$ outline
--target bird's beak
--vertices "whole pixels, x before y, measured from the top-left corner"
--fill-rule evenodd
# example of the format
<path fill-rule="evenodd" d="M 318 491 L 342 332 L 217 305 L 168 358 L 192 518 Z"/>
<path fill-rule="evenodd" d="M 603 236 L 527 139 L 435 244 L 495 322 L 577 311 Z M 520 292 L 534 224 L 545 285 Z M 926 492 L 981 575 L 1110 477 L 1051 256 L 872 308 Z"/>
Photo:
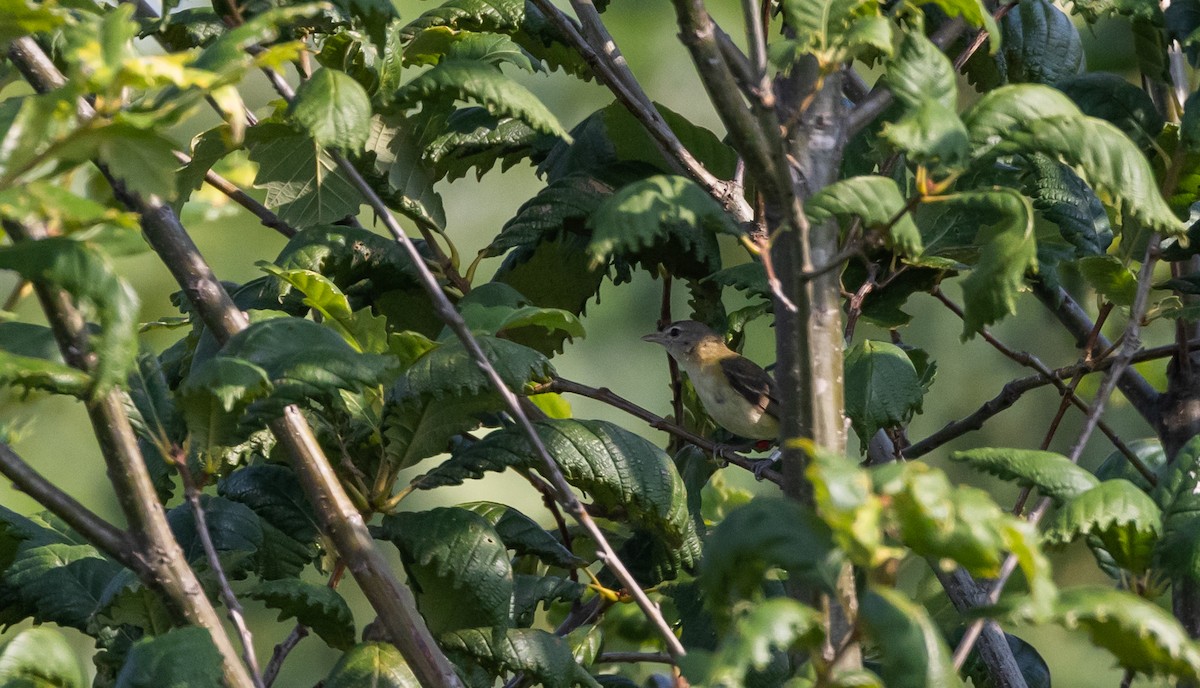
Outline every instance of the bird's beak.
<path fill-rule="evenodd" d="M 665 340 L 661 332 L 655 332 L 643 336 L 641 339 L 644 341 L 654 343 L 663 344 Z"/>

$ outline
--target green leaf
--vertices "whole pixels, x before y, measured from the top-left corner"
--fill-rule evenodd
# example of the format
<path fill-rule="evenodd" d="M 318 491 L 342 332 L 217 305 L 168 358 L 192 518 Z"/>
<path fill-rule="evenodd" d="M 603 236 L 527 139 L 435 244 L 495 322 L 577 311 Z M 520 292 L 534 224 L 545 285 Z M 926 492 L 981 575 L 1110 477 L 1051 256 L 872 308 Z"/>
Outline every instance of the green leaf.
<path fill-rule="evenodd" d="M 83 372 L 61 363 L 38 358 L 17 355 L 4 351 L 0 351 L 0 384 L 18 386 L 28 390 L 38 390 L 83 398 L 87 398 L 93 387 L 92 377 Z"/>
<path fill-rule="evenodd" d="M 1119 478 L 1130 481 L 1149 494 L 1153 491 L 1154 487 L 1120 450 L 1114 449 L 1094 471 L 1096 477 L 1102 481 Z M 1155 475 L 1164 475 L 1167 458 L 1160 441 L 1154 437 L 1127 440 L 1126 445 L 1149 471 Z M 1159 498 L 1159 493 L 1154 492 L 1156 500 L 1162 507 L 1166 502 Z"/>
<path fill-rule="evenodd" d="M 441 343 L 417 359 L 396 382 L 391 393 L 397 399 L 428 397 L 440 399 L 450 396 L 477 395 L 492 390 L 491 384 L 459 340 L 455 339 Z M 554 377 L 555 371 L 547 359 L 540 353 L 510 341 L 487 336 L 478 336 L 477 340 L 482 350 L 508 388 L 518 392 L 533 384 L 548 382 Z"/>
<path fill-rule="evenodd" d="M 509 625 L 514 587 L 513 573 L 504 544 L 491 524 L 479 515 L 461 508 L 440 508 L 422 512 L 404 512 L 385 516 L 381 525 L 381 535 L 396 545 L 412 582 L 422 612 L 435 634 L 483 626 L 504 628 Z"/>
<path fill-rule="evenodd" d="M 174 156 L 175 143 L 155 131 L 138 128 L 118 121 L 88 134 L 84 142 L 95 147 L 96 154 L 114 176 L 125 183 L 129 190 L 147 196 L 156 196 L 169 200 L 176 195 L 175 172 L 179 165 L 178 161 Z"/>
<path fill-rule="evenodd" d="M 953 460 L 967 463 L 973 468 L 1024 487 L 1036 487 L 1043 496 L 1051 497 L 1059 506 L 1100 484 L 1095 476 L 1063 456 L 1054 452 L 1005 448 L 979 448 L 970 450 L 954 452 L 949 456 Z"/>
<path fill-rule="evenodd" d="M 853 461 L 844 456 L 822 450 L 805 439 L 802 447 L 808 455 L 809 461 L 805 474 L 813 487 L 814 503 L 818 515 L 832 529 L 835 540 L 851 560 L 858 565 L 872 569 L 901 554 L 893 548 L 884 547 L 883 519 L 883 501 L 873 492 L 870 476 Z"/>
<path fill-rule="evenodd" d="M 964 295 L 964 338 L 972 337 L 979 330 L 1016 311 L 1016 297 L 1024 285 L 1026 272 L 1037 269 L 1036 252 L 1037 247 L 1033 227 L 1033 212 L 1029 200 L 1012 190 L 957 194 L 949 200 L 954 206 L 988 213 L 985 217 L 998 217 L 996 225 L 982 229 L 977 241 L 982 247 L 979 258 L 970 274 L 962 283 Z"/>
<path fill-rule="evenodd" d="M 1089 24 L 1095 23 L 1098 19 L 1115 15 L 1126 17 L 1135 20 L 1144 20 L 1161 27 L 1163 23 L 1163 13 L 1159 4 L 1150 0 L 1072 0 L 1072 4 L 1076 13 L 1082 15 Z"/>
<path fill-rule="evenodd" d="M 482 665 L 495 677 L 504 672 L 524 674 L 548 688 L 568 688 L 577 685 L 593 688 L 600 688 L 595 679 L 576 662 L 569 645 L 561 638 L 540 629 L 509 629 L 497 638 L 490 629 L 465 629 L 441 635 L 438 641 L 451 657 L 465 656 Z"/>
<path fill-rule="evenodd" d="M 886 122 L 880 135 L 892 145 L 907 152 L 911 158 L 924 164 L 956 168 L 961 166 L 967 157 L 968 147 L 967 131 L 954 109 L 932 99 L 927 99 L 919 105 L 911 109 L 901 118 L 893 122 Z"/>
<path fill-rule="evenodd" d="M 324 681 L 325 688 L 360 688 L 365 685 L 374 688 L 420 688 L 420 683 L 399 652 L 392 644 L 380 642 L 359 643 L 340 658 Z"/>
<path fill-rule="evenodd" d="M 411 108 L 421 103 L 443 98 L 476 102 L 498 117 L 508 116 L 524 121 L 535 130 L 570 141 L 570 136 L 546 106 L 531 92 L 492 66 L 480 62 L 445 61 L 408 82 L 397 92 L 396 97 L 402 106 Z"/>
<path fill-rule="evenodd" d="M 529 300 L 509 285 L 498 282 L 484 283 L 459 300 L 458 307 L 464 319 L 474 332 L 487 335 L 500 335 L 548 355 L 561 348 L 564 341 L 586 336 L 581 322 L 571 312 L 561 309 L 541 308 L 531 305 Z M 442 339 L 451 336 L 448 329 L 442 333 Z"/>
<path fill-rule="evenodd" d="M 356 391 L 381 384 L 394 366 L 394 358 L 356 352 L 337 332 L 312 321 L 289 317 L 282 317 L 255 322 L 229 339 L 218 356 L 203 363 L 199 368 L 200 373 L 229 361 L 259 367 L 274 386 L 269 397 L 255 402 L 249 410 L 251 418 L 269 417 L 281 412 L 284 406 L 294 403 L 302 404 L 338 398 L 338 390 Z"/>
<path fill-rule="evenodd" d="M 137 350 L 136 330 L 138 301 L 133 289 L 118 274 L 106 254 L 91 244 L 62 237 L 51 237 L 35 241 L 22 242 L 0 249 L 0 269 L 14 270 L 26 279 L 53 284 L 65 290 L 78 300 L 92 307 L 100 322 L 100 333 L 91 339 L 99 359 L 95 372 L 95 394 L 102 394 L 123 381 L 134 362 Z"/>
<path fill-rule="evenodd" d="M 335 225 L 309 228 L 292 238 L 273 262 L 285 270 L 300 269 L 311 270 L 330 278 L 339 289 L 353 299 L 371 303 L 378 293 L 394 289 L 419 289 L 414 268 L 406 253 L 391 238 L 381 236 L 363 228 Z M 286 287 L 280 291 L 286 293 Z"/>
<path fill-rule="evenodd" d="M 259 517 L 245 505 L 218 497 L 201 494 L 201 505 L 211 542 L 218 555 L 229 555 L 228 559 L 234 566 L 225 565 L 227 575 L 235 579 L 243 575 L 246 563 L 244 557 L 255 553 L 262 544 L 263 532 Z M 167 515 L 169 525 L 188 562 L 199 568 L 207 568 L 209 562 L 197 529 L 198 523 L 190 503 L 185 503 L 170 510 Z"/>
<path fill-rule="evenodd" d="M 301 229 L 315 225 L 332 222 L 357 214 L 361 201 L 360 193 L 338 168 L 332 158 L 309 136 L 282 124 L 266 122 L 248 129 L 246 139 L 250 160 L 259 165 L 254 186 L 267 189 L 265 204 L 276 211 L 281 220 Z"/>
<path fill-rule="evenodd" d="M 451 0 L 432 10 L 427 11 L 415 20 L 404 27 L 401 34 L 406 43 L 411 40 L 422 30 L 434 26 L 445 26 L 453 29 L 502 33 L 511 33 L 519 29 L 521 23 L 524 19 L 525 7 L 525 0 Z"/>
<path fill-rule="evenodd" d="M 1095 193 L 1069 166 L 1042 154 L 1034 154 L 1027 157 L 1029 164 L 1024 179 L 1024 193 L 1032 199 L 1034 208 L 1047 220 L 1057 225 L 1061 236 L 1074 247 L 1076 256 L 1105 255 L 1114 238 L 1110 221 L 1100 200 Z"/>
<path fill-rule="evenodd" d="M 751 296 L 759 296 L 767 299 L 771 298 L 771 292 L 764 267 L 760 262 L 753 261 L 716 271 L 705 279 L 742 291 Z"/>
<path fill-rule="evenodd" d="M 1058 158 L 1075 167 L 1082 177 L 1125 217 L 1130 230 L 1145 228 L 1171 235 L 1181 235 L 1185 227 L 1175 216 L 1158 190 L 1157 182 L 1147 161 L 1135 145 L 1115 126 L 1105 121 L 1082 116 L 1077 107 L 1059 92 L 1041 85 L 1018 85 L 998 88 L 980 99 L 964 116 L 976 156 L 1016 153 L 1040 152 Z"/>
<path fill-rule="evenodd" d="M 1104 587 L 1085 586 L 1063 590 L 1058 605 L 1059 623 L 1068 628 L 1085 630 L 1094 644 L 1112 653 L 1122 667 L 1151 676 L 1171 676 L 1193 682 L 1200 674 L 1200 651 L 1172 615 L 1152 602 L 1140 598 L 1131 593 Z"/>
<path fill-rule="evenodd" d="M 476 168 L 476 178 L 480 179 L 499 161 L 503 172 L 524 159 L 538 153 L 550 140 L 519 119 L 509 117 L 497 118 L 481 107 L 458 109 L 448 117 L 444 131 L 426 146 L 424 155 L 435 167 L 439 178 L 444 177 L 451 181 L 465 176 L 472 167 Z"/>
<path fill-rule="evenodd" d="M 437 113 L 429 114 L 423 113 L 412 117 L 377 116 L 371 117 L 369 134 L 365 145 L 368 152 L 374 154 L 374 170 L 386 179 L 388 202 L 414 220 L 438 231 L 444 229 L 446 222 L 442 198 L 432 187 L 438 176 L 432 164 L 422 158 L 424 146 L 427 140 L 441 133 L 442 118 Z"/>
<path fill-rule="evenodd" d="M 352 613 L 345 600 L 332 588 L 295 579 L 287 579 L 260 583 L 247 593 L 248 597 L 262 601 L 267 608 L 279 610 L 278 621 L 293 619 L 312 630 L 332 648 L 348 651 L 354 646 L 355 628 Z"/>
<path fill-rule="evenodd" d="M 533 625 L 539 605 L 544 605 L 548 610 L 552 603 L 559 601 L 573 602 L 579 599 L 587 588 L 580 583 L 556 576 L 517 574 L 514 579 L 513 619 L 516 626 L 526 628 Z"/>
<path fill-rule="evenodd" d="M 1150 568 L 1154 548 L 1163 529 L 1162 514 L 1157 504 L 1144 492 L 1126 480 L 1117 479 L 1103 482 L 1069 501 L 1066 506 L 1059 510 L 1044 533 L 1044 539 L 1051 544 L 1065 544 L 1082 536 L 1095 535 L 1118 566 L 1139 575 Z"/>
<path fill-rule="evenodd" d="M 805 204 L 805 210 L 815 223 L 820 223 L 830 215 L 841 217 L 851 216 L 860 218 L 867 229 L 885 228 L 892 244 L 904 256 L 918 256 L 923 250 L 921 235 L 907 210 L 907 203 L 894 180 L 880 176 L 859 176 L 833 183 L 812 196 Z"/>
<path fill-rule="evenodd" d="M 22 0 L 4 0 L 0 5 L 0 12 L 6 19 L 0 30 L 0 44 L 6 47 L 10 41 L 27 35 L 51 32 L 67 21 L 69 17 L 68 10 L 56 6 Z"/>
<path fill-rule="evenodd" d="M 323 67 L 314 72 L 309 79 L 302 82 L 290 107 L 290 115 L 308 131 L 317 145 L 338 148 L 350 153 L 358 151 L 366 143 L 371 115 L 370 99 L 361 85 L 345 72 Z"/>
<path fill-rule="evenodd" d="M 398 468 L 408 468 L 427 458 L 447 451 L 454 437 L 479 427 L 481 416 L 501 410 L 504 405 L 499 395 L 485 391 L 476 394 L 456 395 L 448 394 L 440 397 L 422 396 L 389 399 L 385 408 L 383 424 L 384 447 L 388 460 Z"/>
<path fill-rule="evenodd" d="M 761 588 L 766 572 L 775 567 L 786 569 L 792 578 L 822 590 L 831 590 L 843 563 L 843 554 L 836 546 L 829 528 L 811 512 L 793 501 L 775 497 L 757 497 L 752 501 L 734 510 L 712 530 L 706 540 L 705 555 L 699 577 L 699 582 L 711 609 L 722 610 L 731 602 L 752 597 Z"/>
<path fill-rule="evenodd" d="M 1058 82 L 1053 85 L 1071 98 L 1084 114 L 1110 122 L 1130 137 L 1139 148 L 1145 149 L 1151 146 L 1164 127 L 1164 120 L 1147 93 L 1117 74 L 1099 72 L 1077 75 Z"/>
<path fill-rule="evenodd" d="M 583 565 L 584 561 L 570 551 L 553 535 L 523 513 L 510 506 L 493 502 L 473 502 L 458 505 L 459 507 L 469 510 L 485 518 L 495 529 L 507 549 L 513 550 L 519 555 L 529 555 L 537 558 L 548 565 L 570 569 Z"/>
<path fill-rule="evenodd" d="M 1047 0 L 1028 0 L 1007 13 L 1001 21 L 1002 37 L 1001 45 L 1008 79 L 1014 82 L 1028 82 L 1056 85 L 1061 79 L 1073 77 L 1083 71 L 1085 64 L 1082 41 L 1078 31 L 1065 12 Z"/>
<path fill-rule="evenodd" d="M 726 686 L 731 688 L 747 685 L 747 672 L 752 669 L 760 671 L 766 670 L 778 652 L 818 647 L 825 635 L 820 616 L 815 610 L 792 599 L 784 597 L 765 601 L 748 610 L 736 619 L 732 630 L 710 656 L 703 652 L 696 655 L 701 661 L 695 661 L 691 652 L 683 659 L 682 668 L 684 675 L 691 683 L 706 686 Z"/>
<path fill-rule="evenodd" d="M 916 108 L 929 101 L 933 101 L 947 108 L 954 108 L 957 104 L 957 82 L 955 69 L 945 54 L 922 33 L 910 30 L 903 33 L 895 56 L 888 63 L 887 82 L 897 100 L 910 108 Z"/>
<path fill-rule="evenodd" d="M 598 266 L 616 256 L 652 270 L 660 263 L 665 264 L 672 273 L 682 277 L 703 278 L 717 269 L 720 263 L 716 235 L 720 233 L 736 235 L 740 233 L 732 219 L 719 204 L 693 181 L 679 176 L 656 175 L 625 186 L 597 206 L 587 221 L 593 233 L 588 249 Z"/>
<path fill-rule="evenodd" d="M 1123 265 L 1116 257 L 1103 255 L 1085 257 L 1078 261 L 1078 267 L 1081 274 L 1091 287 L 1101 296 L 1118 306 L 1128 307 L 1132 305 L 1137 291 L 1137 276 L 1128 268 Z"/>
<path fill-rule="evenodd" d="M 28 608 L 30 617 L 39 622 L 50 622 L 84 631 L 88 629 L 91 615 L 97 608 L 106 585 L 122 568 L 115 563 L 102 557 L 91 545 L 60 542 L 46 542 L 38 545 L 40 539 L 31 541 L 21 547 L 12 563 L 4 573 L 3 582 Z"/>
<path fill-rule="evenodd" d="M 1028 583 L 1037 612 L 1046 612 L 1056 593 L 1048 561 L 1039 549 L 1037 532 L 1030 524 L 1003 511 L 986 492 L 971 487 L 951 485 L 945 474 L 922 464 L 888 464 L 875 470 L 873 475 L 878 493 L 890 506 L 888 531 L 897 532 L 901 542 L 919 555 L 939 561 L 942 566 L 957 564 L 976 576 L 996 577 L 1008 551 L 1015 555 Z"/>
<path fill-rule="evenodd" d="M 86 685 L 83 673 L 71 644 L 58 631 L 45 627 L 36 627 L 23 630 L 12 636 L 0 650 L 0 685 L 13 688 L 82 688 Z"/>
<path fill-rule="evenodd" d="M 1163 509 L 1163 520 L 1162 533 L 1155 547 L 1154 558 L 1156 569 L 1175 579 L 1200 579 L 1200 542 L 1197 538 L 1197 530 L 1200 526 L 1200 484 L 1197 471 L 1197 462 L 1200 458 L 1200 435 L 1188 441 L 1177 453 L 1172 463 L 1155 488 L 1154 497 Z"/>
<path fill-rule="evenodd" d="M 880 676 L 889 688 L 946 688 L 962 685 L 953 664 L 952 655 L 941 634 L 930 619 L 925 609 L 894 590 L 875 587 L 860 599 L 859 623 L 869 638 L 875 642 Z"/>
<path fill-rule="evenodd" d="M 214 645 L 208 630 L 195 626 L 173 629 L 163 635 L 141 639 L 134 643 L 115 681 L 115 688 L 159 688 L 181 686 L 192 688 L 218 688 L 222 687 L 222 658 Z"/>
<path fill-rule="evenodd" d="M 912 361 L 902 349 L 890 343 L 871 340 L 864 340 L 850 349 L 845 357 L 846 412 L 864 448 L 878 430 L 900 426 L 910 421 L 914 414 L 921 411 L 924 390 Z"/>
<path fill-rule="evenodd" d="M 538 421 L 534 424 L 542 441 L 568 482 L 592 496 L 595 507 L 620 512 L 631 526 L 648 528 L 663 539 L 668 546 L 679 551 L 682 560 L 690 566 L 699 554 L 699 543 L 687 509 L 685 489 L 673 462 L 660 448 L 620 427 L 604 421 L 570 419 Z M 489 471 L 500 471 L 510 467 L 542 470 L 540 461 L 533 455 L 527 439 L 519 428 L 508 428 L 493 433 L 452 456 L 448 461 L 413 481 L 419 489 L 430 489 L 442 485 L 459 484 L 470 478 L 477 478 Z"/>
<path fill-rule="evenodd" d="M 598 293 L 605 271 L 592 267 L 591 257 L 586 250 L 586 238 L 577 234 L 565 234 L 559 238 L 538 242 L 531 246 L 518 248 L 509 254 L 495 274 L 494 281 L 508 284 L 530 299 L 533 304 L 542 307 L 560 308 L 577 315 L 584 313 L 588 301 Z"/>
<path fill-rule="evenodd" d="M 880 17 L 878 5 L 864 0 L 822 0 L 815 2 L 800 0 L 785 0 L 781 5 L 788 25 L 794 32 L 795 38 L 788 40 L 788 54 L 797 56 L 811 52 L 824 64 L 849 61 L 856 57 L 871 52 L 890 52 L 891 44 L 890 25 Z"/>

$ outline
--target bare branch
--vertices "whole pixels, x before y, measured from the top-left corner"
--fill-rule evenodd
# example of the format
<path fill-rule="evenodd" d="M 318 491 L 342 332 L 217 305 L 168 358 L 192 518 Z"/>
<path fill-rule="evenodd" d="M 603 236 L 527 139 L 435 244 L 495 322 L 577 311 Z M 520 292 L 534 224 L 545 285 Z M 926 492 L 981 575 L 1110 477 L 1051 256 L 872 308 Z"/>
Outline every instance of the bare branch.
<path fill-rule="evenodd" d="M 13 482 L 16 487 L 30 496 L 69 525 L 100 551 L 126 567 L 136 571 L 143 567 L 133 547 L 133 543 L 128 534 L 105 520 L 64 492 L 36 471 L 27 463 L 6 443 L 0 441 L 0 473 Z"/>

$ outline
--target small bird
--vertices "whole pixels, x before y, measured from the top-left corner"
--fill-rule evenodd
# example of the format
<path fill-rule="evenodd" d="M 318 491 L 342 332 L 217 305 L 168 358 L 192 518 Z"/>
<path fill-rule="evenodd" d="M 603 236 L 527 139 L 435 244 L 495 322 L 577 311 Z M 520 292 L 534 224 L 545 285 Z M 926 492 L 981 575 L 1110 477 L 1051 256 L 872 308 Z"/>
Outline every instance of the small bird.
<path fill-rule="evenodd" d="M 717 424 L 736 435 L 754 440 L 772 440 L 778 438 L 780 406 L 771 376 L 758 365 L 727 347 L 722 337 L 705 325 L 697 321 L 685 320 L 666 325 L 657 332 L 643 336 L 642 340 L 662 345 L 691 381 L 705 409 Z"/>

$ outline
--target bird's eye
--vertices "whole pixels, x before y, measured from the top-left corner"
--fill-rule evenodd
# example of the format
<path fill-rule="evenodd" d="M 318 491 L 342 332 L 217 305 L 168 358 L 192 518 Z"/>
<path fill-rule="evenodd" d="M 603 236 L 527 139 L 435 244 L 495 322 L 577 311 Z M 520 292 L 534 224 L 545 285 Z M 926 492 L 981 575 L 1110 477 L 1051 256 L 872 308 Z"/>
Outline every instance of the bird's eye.
<path fill-rule="evenodd" d="M 677 337 L 681 334 L 681 329 L 675 325 L 668 330 L 668 335 L 671 337 Z"/>

